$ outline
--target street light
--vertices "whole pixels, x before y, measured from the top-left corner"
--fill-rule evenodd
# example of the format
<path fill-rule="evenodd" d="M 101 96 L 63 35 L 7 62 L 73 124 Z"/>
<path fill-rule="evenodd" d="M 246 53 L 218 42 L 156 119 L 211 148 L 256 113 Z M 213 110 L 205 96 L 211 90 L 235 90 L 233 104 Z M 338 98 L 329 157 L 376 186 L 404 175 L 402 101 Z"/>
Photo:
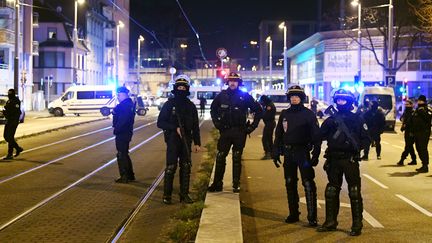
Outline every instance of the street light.
<path fill-rule="evenodd" d="M 354 80 L 356 82 L 357 82 L 361 80 L 361 47 L 362 49 L 361 40 L 361 21 L 362 17 L 361 2 L 358 0 L 353 0 L 351 3 L 351 5 L 358 8 L 358 29 L 357 33 L 358 51 L 358 63 L 357 80 L 355 76 Z"/>
<path fill-rule="evenodd" d="M 78 64 L 77 59 L 77 46 L 78 40 L 77 25 L 78 5 L 80 4 L 84 4 L 85 2 L 85 0 L 75 0 L 74 17 L 73 39 L 73 47 L 74 45 L 73 52 L 73 71 L 74 69 L 73 77 L 74 83 L 78 83 L 77 76 L 78 76 L 77 73 Z M 81 80 L 80 84 L 82 85 L 83 84 L 82 79 Z"/>
<path fill-rule="evenodd" d="M 283 58 L 284 56 L 284 86 L 287 87 L 287 78 L 288 74 L 287 61 L 287 57 L 286 53 L 287 49 L 287 28 L 284 21 L 279 26 L 280 29 L 283 29 L 284 41 Z"/>
<path fill-rule="evenodd" d="M 9 2 L 14 4 L 15 6 L 15 46 L 14 65 L 14 88 L 17 95 L 19 91 L 18 89 L 19 77 L 19 40 L 20 30 L 19 25 L 20 21 L 19 16 L 19 4 L 20 4 L 19 0 L 6 0 Z"/>
<path fill-rule="evenodd" d="M 116 77 L 115 84 L 117 88 L 119 84 L 119 47 L 120 49 L 119 45 L 120 33 L 119 35 L 120 29 L 124 27 L 124 23 L 120 20 L 117 25 L 116 32 Z"/>
<path fill-rule="evenodd" d="M 266 42 L 269 43 L 269 70 L 270 82 L 272 79 L 272 40 L 270 36 L 269 36 L 266 38 Z"/>
<path fill-rule="evenodd" d="M 138 39 L 138 53 L 137 57 L 138 61 L 137 74 L 137 96 L 139 93 L 139 86 L 141 79 L 140 75 L 141 59 L 140 53 L 141 49 L 141 42 L 143 42 L 145 40 L 143 36 L 141 34 Z"/>

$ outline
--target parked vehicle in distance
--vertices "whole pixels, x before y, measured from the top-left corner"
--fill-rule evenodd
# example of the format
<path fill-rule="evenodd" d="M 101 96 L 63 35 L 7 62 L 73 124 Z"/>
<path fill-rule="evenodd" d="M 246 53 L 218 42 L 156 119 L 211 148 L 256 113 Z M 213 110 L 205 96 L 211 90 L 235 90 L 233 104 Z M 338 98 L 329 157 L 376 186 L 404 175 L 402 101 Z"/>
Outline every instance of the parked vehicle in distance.
<path fill-rule="evenodd" d="M 8 101 L 8 96 L 6 95 L 0 95 L 0 124 L 4 124 L 6 123 L 6 119 L 4 115 L 3 116 L 4 106 L 5 106 L 7 101 Z M 25 119 L 25 112 L 23 107 L 21 105 L 21 114 L 19 120 L 20 123 L 23 123 Z"/>
<path fill-rule="evenodd" d="M 386 121 L 386 130 L 394 130 L 396 121 L 396 102 L 394 88 L 391 87 L 374 86 L 370 87 L 365 87 L 363 92 L 360 95 L 358 101 L 359 105 L 363 104 L 366 99 L 370 102 L 377 101 L 379 106 L 383 111 L 385 115 Z"/>
<path fill-rule="evenodd" d="M 191 101 L 195 104 L 198 109 L 200 108 L 200 98 L 203 97 L 206 99 L 206 109 L 209 109 L 215 97 L 220 93 L 221 93 L 221 87 L 219 86 L 201 86 L 199 87 L 191 87 L 190 89 L 190 93 L 189 97 Z"/>
<path fill-rule="evenodd" d="M 276 108 L 276 112 L 279 113 L 283 112 L 281 111 L 290 107 L 290 104 L 286 94 L 286 91 L 282 90 L 266 90 L 260 95 L 265 95 L 270 98 L 273 102 Z"/>
<path fill-rule="evenodd" d="M 165 88 L 167 89 L 162 90 L 162 92 L 160 96 L 155 100 L 155 104 L 158 108 L 158 110 L 162 110 L 161 109 L 163 105 L 168 99 L 168 98 L 173 97 L 173 94 L 171 93 L 171 89 Z"/>
<path fill-rule="evenodd" d="M 73 114 L 77 115 L 85 113 L 92 113 L 99 112 L 105 116 L 109 115 L 116 104 L 115 93 L 115 86 L 97 85 L 81 85 L 79 86 L 73 86 L 67 89 L 63 95 L 57 99 L 49 103 L 48 108 L 49 113 L 53 114 L 56 116 L 62 116 L 65 114 Z"/>

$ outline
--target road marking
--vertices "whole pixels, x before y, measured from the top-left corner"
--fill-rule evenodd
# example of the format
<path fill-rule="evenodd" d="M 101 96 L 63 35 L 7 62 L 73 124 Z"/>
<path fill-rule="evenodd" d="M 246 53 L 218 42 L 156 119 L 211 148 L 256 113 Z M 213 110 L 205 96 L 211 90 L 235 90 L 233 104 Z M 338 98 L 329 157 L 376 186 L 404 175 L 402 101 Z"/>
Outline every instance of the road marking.
<path fill-rule="evenodd" d="M 325 201 L 323 200 L 317 200 L 317 208 L 321 208 L 321 207 L 320 203 L 325 204 Z M 300 200 L 301 203 L 306 204 L 308 203 L 306 203 L 306 199 L 305 197 L 301 197 Z"/>
<path fill-rule="evenodd" d="M 404 149 L 404 147 L 392 144 L 393 147 L 401 149 Z"/>
<path fill-rule="evenodd" d="M 418 210 L 424 214 L 429 217 L 432 217 L 432 213 L 423 208 L 407 198 L 399 194 L 396 194 L 396 196 L 400 198 L 402 200 L 409 204 L 413 207 Z"/>
<path fill-rule="evenodd" d="M 388 146 L 389 143 L 385 141 L 380 141 L 384 144 L 387 144 Z"/>
<path fill-rule="evenodd" d="M 369 175 L 367 174 L 361 174 L 364 176 L 381 187 L 385 189 L 388 189 L 388 187 L 383 184 Z"/>

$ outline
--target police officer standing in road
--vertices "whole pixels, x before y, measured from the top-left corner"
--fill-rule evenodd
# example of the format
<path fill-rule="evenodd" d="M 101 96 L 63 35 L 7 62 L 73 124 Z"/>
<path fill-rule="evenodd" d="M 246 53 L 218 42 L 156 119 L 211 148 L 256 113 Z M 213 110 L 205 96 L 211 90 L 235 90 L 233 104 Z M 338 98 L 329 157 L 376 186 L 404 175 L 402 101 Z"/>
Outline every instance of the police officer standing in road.
<path fill-rule="evenodd" d="M 288 201 L 289 215 L 285 220 L 286 223 L 293 223 L 299 221 L 299 198 L 297 186 L 298 177 L 297 170 L 300 170 L 302 182 L 305 192 L 308 214 L 307 218 L 310 226 L 317 226 L 317 202 L 316 185 L 314 181 L 315 175 L 313 166 L 317 166 L 320 152 L 321 144 L 319 125 L 316 117 L 314 113 L 303 105 L 306 96 L 302 88 L 297 85 L 293 85 L 288 90 L 287 95 L 291 105 L 288 109 L 282 111 L 276 128 L 274 145 L 273 146 L 273 160 L 276 166 L 279 167 L 281 153 L 284 157 L 284 162 L 283 164 L 286 189 Z M 312 149 L 312 159 L 310 153 Z"/>
<path fill-rule="evenodd" d="M 19 119 L 21 114 L 21 104 L 20 100 L 16 96 L 15 89 L 8 89 L 8 100 L 4 108 L 3 114 L 6 119 L 6 123 L 4 129 L 4 138 L 8 145 L 8 151 L 7 155 L 2 159 L 9 160 L 13 159 L 13 150 L 16 150 L 15 158 L 24 150 L 17 143 L 14 137 L 19 123 Z"/>
<path fill-rule="evenodd" d="M 199 98 L 200 102 L 200 117 L 204 117 L 205 113 L 205 107 L 207 103 L 207 101 L 204 96 L 202 96 Z"/>
<path fill-rule="evenodd" d="M 264 112 L 263 116 L 264 126 L 262 138 L 262 143 L 265 155 L 260 159 L 262 160 L 266 160 L 271 159 L 272 150 L 273 146 L 273 135 L 274 129 L 276 125 L 275 118 L 276 112 L 276 108 L 274 104 L 268 96 L 264 95 L 260 97 L 260 102 L 263 108 Z"/>
<path fill-rule="evenodd" d="M 117 154 L 117 159 L 119 170 L 120 176 L 121 177 L 114 181 L 118 183 L 127 183 L 135 180 L 133 169 L 132 162 L 129 155 L 129 144 L 132 138 L 133 134 L 133 129 L 135 113 L 135 105 L 132 100 L 129 96 L 129 90 L 125 87 L 119 87 L 117 90 L 117 96 L 119 103 L 113 110 L 113 124 Z"/>
<path fill-rule="evenodd" d="M 408 165 L 415 165 L 417 164 L 416 160 L 416 156 L 414 148 L 414 142 L 415 142 L 413 130 L 412 117 L 414 111 L 413 110 L 413 103 L 411 100 L 407 99 L 405 102 L 405 109 L 400 119 L 402 122 L 401 128 L 400 128 L 402 132 L 404 132 L 405 147 L 403 152 L 402 153 L 401 158 L 397 165 L 402 166 L 404 165 L 404 160 L 407 158 L 408 154 L 410 155 L 412 160 Z"/>
<path fill-rule="evenodd" d="M 429 158 L 428 151 L 428 144 L 431 131 L 431 119 L 432 117 L 430 108 L 428 108 L 427 103 L 426 97 L 424 95 L 420 95 L 417 104 L 417 108 L 414 112 L 412 117 L 413 129 L 414 136 L 416 149 L 418 153 L 420 159 L 422 163 L 422 167 L 415 170 L 419 173 L 427 173 L 428 171 Z"/>
<path fill-rule="evenodd" d="M 366 112 L 363 117 L 367 125 L 369 134 L 372 141 L 372 142 L 376 148 L 377 159 L 381 161 L 381 135 L 384 131 L 385 125 L 385 117 L 384 113 L 377 107 L 379 106 L 377 101 L 372 101 L 371 104 L 371 108 L 367 111 Z M 368 159 L 369 152 L 370 146 L 366 146 L 364 150 L 364 154 L 362 158 L 360 159 L 367 161 Z"/>
<path fill-rule="evenodd" d="M 225 171 L 226 158 L 232 145 L 233 179 L 233 192 L 237 193 L 240 192 L 241 158 L 247 135 L 253 132 L 257 127 L 262 116 L 262 109 L 258 102 L 255 101 L 252 96 L 247 93 L 240 90 L 239 87 L 242 83 L 242 79 L 238 74 L 233 72 L 226 79 L 228 89 L 224 90 L 216 96 L 211 105 L 211 115 L 214 126 L 220 131 L 220 137 L 217 146 L 216 165 L 215 170 L 214 181 L 207 191 L 214 192 L 223 191 L 223 179 Z M 254 115 L 254 119 L 252 124 L 246 123 L 249 108 Z"/>
<path fill-rule="evenodd" d="M 178 163 L 180 168 L 179 174 L 180 178 L 180 202 L 189 203 L 194 203 L 189 194 L 190 175 L 192 166 L 191 155 L 191 145 L 193 140 L 194 144 L 193 149 L 194 152 L 199 152 L 201 144 L 198 113 L 195 105 L 189 99 L 190 78 L 186 75 L 182 74 L 176 77 L 172 92 L 175 96 L 169 99 L 163 106 L 158 117 L 157 126 L 164 130 L 165 141 L 167 145 L 166 158 L 166 164 L 164 182 L 164 188 L 163 203 L 168 204 L 172 203 L 171 197 L 173 189 L 173 182 Z"/>
<path fill-rule="evenodd" d="M 331 231 L 335 230 L 338 224 L 337 217 L 339 210 L 339 194 L 342 184 L 344 175 L 348 185 L 349 198 L 351 202 L 352 220 L 353 221 L 350 234 L 352 236 L 360 236 L 363 225 L 362 220 L 363 205 L 361 194 L 361 181 L 359 167 L 359 156 L 360 150 L 370 143 L 366 124 L 360 116 L 351 112 L 355 97 L 351 92 L 341 89 L 334 93 L 333 100 L 337 107 L 338 112 L 332 112 L 331 116 L 324 121 L 321 127 L 321 135 L 323 140 L 327 140 L 327 148 L 324 157 L 327 159 L 324 166 L 329 180 L 325 191 L 326 209 L 326 219 L 323 225 L 316 230 L 320 232 Z M 329 109 L 334 109 L 332 105 Z"/>

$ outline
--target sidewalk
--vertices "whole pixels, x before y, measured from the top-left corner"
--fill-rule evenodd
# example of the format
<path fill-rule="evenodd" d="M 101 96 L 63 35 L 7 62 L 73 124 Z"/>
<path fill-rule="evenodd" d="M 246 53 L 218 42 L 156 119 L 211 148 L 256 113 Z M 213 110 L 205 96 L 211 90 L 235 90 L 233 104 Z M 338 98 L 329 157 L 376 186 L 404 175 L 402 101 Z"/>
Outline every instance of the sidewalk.
<path fill-rule="evenodd" d="M 110 119 L 110 117 L 104 117 L 101 115 L 96 113 L 92 114 L 85 114 L 78 116 L 71 115 L 60 117 L 54 117 L 53 115 L 49 114 L 47 110 L 42 111 L 27 111 L 24 122 L 19 124 L 16 133 L 15 138 L 21 138 L 43 133 L 49 132 L 57 129 L 62 128 L 73 126 L 95 121 Z M 0 125 L 0 133 L 3 134 L 4 129 L 5 125 Z M 0 137 L 0 143 L 5 143 L 3 136 Z"/>

